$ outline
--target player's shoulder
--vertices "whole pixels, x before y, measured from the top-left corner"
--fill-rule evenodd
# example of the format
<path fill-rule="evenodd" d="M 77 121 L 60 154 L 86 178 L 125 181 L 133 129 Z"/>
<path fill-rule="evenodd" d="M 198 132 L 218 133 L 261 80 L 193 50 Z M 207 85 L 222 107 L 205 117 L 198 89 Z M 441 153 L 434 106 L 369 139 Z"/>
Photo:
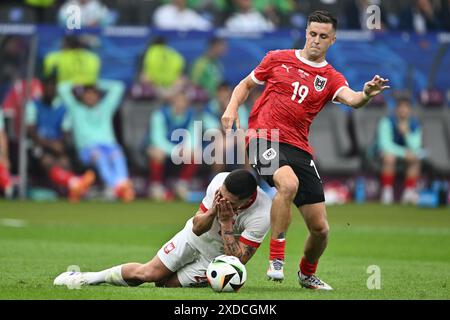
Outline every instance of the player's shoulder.
<path fill-rule="evenodd" d="M 279 58 L 294 57 L 295 55 L 295 50 L 291 49 L 275 49 L 277 50 L 272 50 L 267 52 L 266 56 L 273 58 Z"/>
<path fill-rule="evenodd" d="M 270 220 L 270 211 L 272 202 L 269 196 L 259 187 L 257 189 L 257 196 L 254 204 L 253 205 L 249 207 L 250 215 L 253 216 L 257 216 L 266 219 L 266 218 Z"/>
<path fill-rule="evenodd" d="M 322 67 L 325 72 L 332 75 L 338 75 L 343 76 L 343 74 L 336 69 L 332 64 L 328 62 L 326 66 Z"/>
<path fill-rule="evenodd" d="M 231 172 L 220 172 L 222 173 L 218 173 L 210 182 L 208 186 L 208 191 L 210 190 L 215 192 L 223 183 L 226 178 L 230 173 Z"/>

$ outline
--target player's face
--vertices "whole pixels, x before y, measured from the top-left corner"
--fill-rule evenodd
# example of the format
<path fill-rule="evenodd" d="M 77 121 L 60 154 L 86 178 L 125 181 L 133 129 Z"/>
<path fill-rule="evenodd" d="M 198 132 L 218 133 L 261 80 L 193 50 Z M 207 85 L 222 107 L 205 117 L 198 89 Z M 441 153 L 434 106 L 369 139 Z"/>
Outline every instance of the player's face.
<path fill-rule="evenodd" d="M 397 107 L 396 114 L 397 112 L 397 117 L 402 120 L 405 120 L 409 118 L 411 110 L 410 107 L 409 103 L 405 102 L 401 102 Z"/>
<path fill-rule="evenodd" d="M 250 198 L 239 200 L 239 198 L 231 193 L 226 189 L 225 185 L 222 185 L 219 190 L 221 197 L 230 202 L 235 213 L 237 213 L 250 202 Z"/>
<path fill-rule="evenodd" d="M 84 91 L 82 98 L 84 104 L 90 107 L 91 107 L 95 106 L 98 102 L 99 100 L 99 96 L 98 92 L 94 89 L 89 89 Z"/>
<path fill-rule="evenodd" d="M 311 22 L 306 30 L 306 38 L 305 49 L 307 54 L 310 59 L 315 60 L 319 58 L 324 57 L 329 47 L 335 42 L 336 38 L 335 32 L 333 28 L 331 23 L 325 23 Z"/>
<path fill-rule="evenodd" d="M 176 94 L 171 100 L 172 105 L 174 113 L 177 114 L 182 114 L 185 112 L 189 105 L 189 101 L 186 95 L 185 94 L 180 92 L 181 93 Z"/>

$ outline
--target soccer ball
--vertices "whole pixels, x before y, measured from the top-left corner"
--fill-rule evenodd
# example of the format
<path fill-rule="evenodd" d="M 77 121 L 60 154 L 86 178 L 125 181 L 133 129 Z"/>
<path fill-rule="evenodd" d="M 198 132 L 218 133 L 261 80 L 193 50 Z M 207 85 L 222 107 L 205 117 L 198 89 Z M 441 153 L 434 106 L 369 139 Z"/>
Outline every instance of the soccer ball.
<path fill-rule="evenodd" d="M 213 259 L 213 261 L 209 265 L 207 269 L 207 279 L 213 290 L 217 292 L 237 292 L 244 284 L 246 280 L 247 276 L 247 272 L 245 267 L 238 258 L 233 256 L 222 255 Z"/>

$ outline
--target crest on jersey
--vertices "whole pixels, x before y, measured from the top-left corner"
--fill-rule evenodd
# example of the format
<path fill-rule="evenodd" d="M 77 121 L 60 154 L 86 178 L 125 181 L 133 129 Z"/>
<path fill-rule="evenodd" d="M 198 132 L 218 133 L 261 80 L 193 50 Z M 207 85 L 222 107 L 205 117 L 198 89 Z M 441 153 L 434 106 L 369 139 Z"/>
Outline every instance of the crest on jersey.
<path fill-rule="evenodd" d="M 173 242 L 171 242 L 167 244 L 164 248 L 164 252 L 167 254 L 168 254 L 173 250 L 175 249 L 175 246 Z"/>
<path fill-rule="evenodd" d="M 319 92 L 323 90 L 325 87 L 327 80 L 327 78 L 322 77 L 318 75 L 316 75 L 314 82 L 314 84 L 315 90 Z"/>

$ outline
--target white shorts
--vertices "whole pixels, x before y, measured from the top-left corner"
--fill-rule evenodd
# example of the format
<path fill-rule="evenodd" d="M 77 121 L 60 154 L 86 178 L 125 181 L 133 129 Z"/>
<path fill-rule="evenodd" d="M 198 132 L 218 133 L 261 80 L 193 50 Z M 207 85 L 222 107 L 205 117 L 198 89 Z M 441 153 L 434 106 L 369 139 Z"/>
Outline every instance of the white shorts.
<path fill-rule="evenodd" d="M 157 254 L 162 263 L 170 270 L 177 273 L 178 280 L 183 287 L 202 286 L 207 285 L 206 270 L 210 262 L 210 260 L 201 255 L 198 250 L 192 247 L 188 242 L 188 230 L 184 229 L 179 232 L 160 249 Z"/>

